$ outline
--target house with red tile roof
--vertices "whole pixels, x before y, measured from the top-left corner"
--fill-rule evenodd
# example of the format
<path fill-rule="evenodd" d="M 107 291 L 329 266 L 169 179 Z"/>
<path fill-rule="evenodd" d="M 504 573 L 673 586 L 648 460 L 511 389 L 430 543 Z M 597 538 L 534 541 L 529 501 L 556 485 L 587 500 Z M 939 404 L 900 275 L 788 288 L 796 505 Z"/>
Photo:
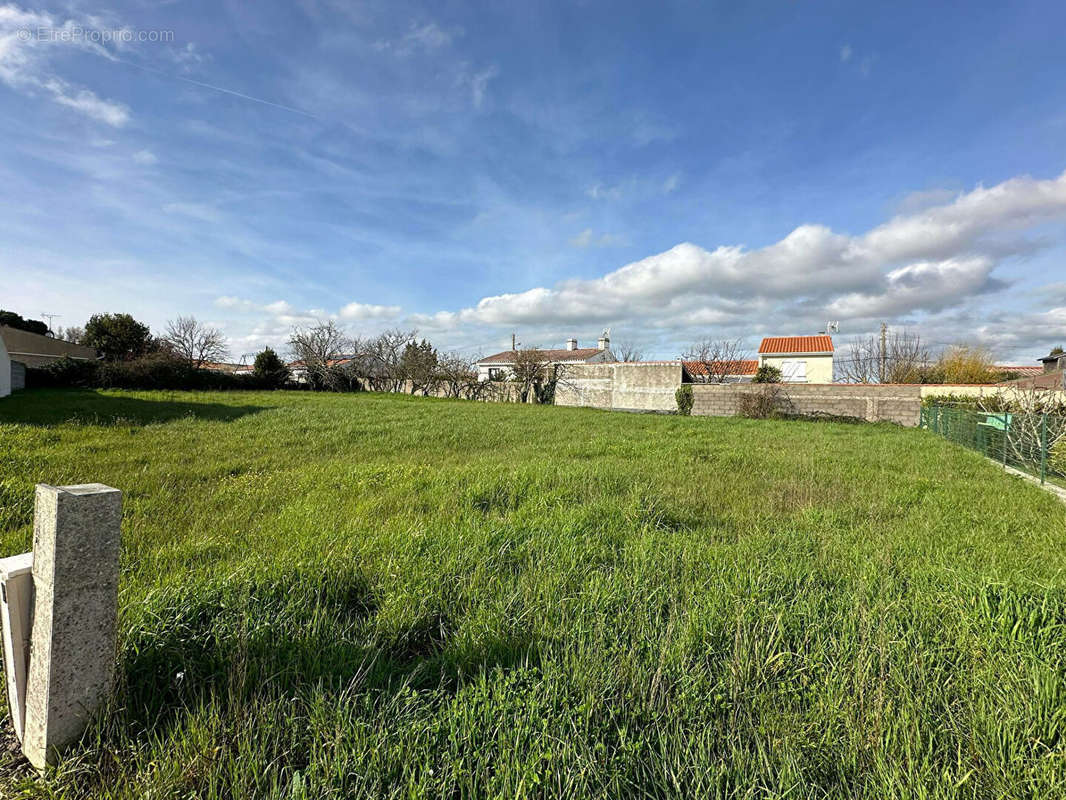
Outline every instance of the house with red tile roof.
<path fill-rule="evenodd" d="M 767 365 L 776 367 L 781 370 L 783 383 L 833 383 L 833 366 L 834 348 L 831 336 L 823 334 L 809 336 L 765 337 L 758 348 L 758 366 Z"/>
<path fill-rule="evenodd" d="M 713 375 L 714 382 L 733 383 L 743 383 L 750 382 L 754 376 L 759 364 L 758 360 L 749 360 L 745 359 L 728 361 L 707 363 L 700 361 L 681 361 L 684 382 L 701 383 L 709 382 Z"/>
<path fill-rule="evenodd" d="M 592 363 L 612 363 L 618 361 L 609 348 L 609 334 L 605 331 L 598 341 L 597 348 L 580 348 L 576 338 L 570 338 L 567 342 L 566 347 L 561 349 L 536 349 L 542 361 L 549 365 Z M 480 359 L 477 363 L 478 376 L 480 381 L 497 380 L 508 380 L 511 375 L 511 369 L 519 351 L 513 348 Z"/>

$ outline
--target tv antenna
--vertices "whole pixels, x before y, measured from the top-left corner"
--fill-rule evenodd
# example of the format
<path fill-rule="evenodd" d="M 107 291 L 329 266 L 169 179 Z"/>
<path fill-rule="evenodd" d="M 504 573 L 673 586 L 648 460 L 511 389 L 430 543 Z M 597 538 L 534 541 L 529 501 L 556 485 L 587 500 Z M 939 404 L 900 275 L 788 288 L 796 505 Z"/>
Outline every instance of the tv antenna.
<path fill-rule="evenodd" d="M 839 322 L 835 321 L 830 321 L 826 323 L 826 329 L 828 333 L 835 333 L 839 332 Z"/>
<path fill-rule="evenodd" d="M 52 324 L 53 319 L 62 316 L 56 313 L 41 312 L 42 317 L 48 320 L 48 331 L 54 336 L 54 332 Z"/>

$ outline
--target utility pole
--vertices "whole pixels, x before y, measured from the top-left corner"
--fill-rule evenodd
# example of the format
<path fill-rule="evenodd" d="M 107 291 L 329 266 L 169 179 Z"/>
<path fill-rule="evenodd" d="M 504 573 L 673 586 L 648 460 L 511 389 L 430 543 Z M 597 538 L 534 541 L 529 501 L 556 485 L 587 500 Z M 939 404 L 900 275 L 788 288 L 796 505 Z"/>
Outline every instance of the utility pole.
<path fill-rule="evenodd" d="M 512 351 L 516 351 L 516 333 L 512 331 Z"/>
<path fill-rule="evenodd" d="M 880 331 L 879 364 L 879 382 L 884 384 L 886 377 L 886 351 L 887 329 L 887 324 L 882 321 Z"/>

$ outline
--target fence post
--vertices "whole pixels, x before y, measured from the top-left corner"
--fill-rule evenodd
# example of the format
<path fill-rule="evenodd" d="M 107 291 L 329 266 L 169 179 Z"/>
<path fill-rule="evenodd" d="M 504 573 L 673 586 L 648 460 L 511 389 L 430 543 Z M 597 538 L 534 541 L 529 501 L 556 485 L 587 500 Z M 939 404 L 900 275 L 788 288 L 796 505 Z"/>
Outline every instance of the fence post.
<path fill-rule="evenodd" d="M 1047 435 L 1047 412 L 1042 413 L 1041 434 L 1041 460 L 1040 464 L 1041 470 L 1041 484 L 1044 484 L 1046 480 L 1047 458 L 1048 454 Z"/>
<path fill-rule="evenodd" d="M 1007 460 L 1009 436 L 1009 414 L 1005 411 L 1003 415 L 1004 427 L 1004 432 L 1003 455 L 1002 453 L 1004 467 L 1007 467 Z"/>
<path fill-rule="evenodd" d="M 115 664 L 117 597 L 122 492 L 98 483 L 60 487 L 38 484 L 36 491 L 32 567 L 34 603 L 26 697 L 23 753 L 39 771 L 55 762 L 64 749 L 78 740 L 90 718 L 105 701 L 112 688 Z"/>

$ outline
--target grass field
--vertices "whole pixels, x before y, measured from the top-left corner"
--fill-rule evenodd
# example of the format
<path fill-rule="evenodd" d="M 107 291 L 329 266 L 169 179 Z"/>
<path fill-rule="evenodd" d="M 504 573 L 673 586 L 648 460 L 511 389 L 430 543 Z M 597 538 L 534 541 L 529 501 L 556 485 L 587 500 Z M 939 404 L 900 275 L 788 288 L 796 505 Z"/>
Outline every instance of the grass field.
<path fill-rule="evenodd" d="M 1066 506 L 965 450 L 927 433 L 888 426 L 671 417 L 369 395 L 28 392 L 0 402 L 0 556 L 21 552 L 30 546 L 33 484 L 100 481 L 125 491 L 120 617 L 120 684 L 116 703 L 54 775 L 38 781 L 10 754 L 0 754 L 2 797 L 243 798 L 442 797 L 1065 797 L 1066 776 Z"/>

